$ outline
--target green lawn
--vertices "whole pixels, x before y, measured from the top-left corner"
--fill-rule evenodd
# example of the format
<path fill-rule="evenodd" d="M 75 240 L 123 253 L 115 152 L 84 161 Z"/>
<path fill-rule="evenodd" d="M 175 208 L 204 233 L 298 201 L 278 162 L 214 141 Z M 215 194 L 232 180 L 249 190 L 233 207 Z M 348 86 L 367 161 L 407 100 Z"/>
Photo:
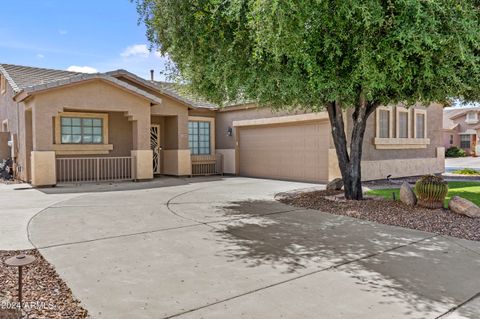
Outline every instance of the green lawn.
<path fill-rule="evenodd" d="M 459 196 L 469 200 L 480 206 L 480 182 L 449 182 L 449 191 L 446 198 L 445 203 L 445 207 L 448 207 L 448 202 L 452 196 Z M 369 191 L 365 194 L 370 195 L 374 195 L 381 196 L 392 199 L 392 193 L 395 192 L 395 198 L 399 201 L 399 188 L 394 188 L 390 189 L 378 189 Z"/>

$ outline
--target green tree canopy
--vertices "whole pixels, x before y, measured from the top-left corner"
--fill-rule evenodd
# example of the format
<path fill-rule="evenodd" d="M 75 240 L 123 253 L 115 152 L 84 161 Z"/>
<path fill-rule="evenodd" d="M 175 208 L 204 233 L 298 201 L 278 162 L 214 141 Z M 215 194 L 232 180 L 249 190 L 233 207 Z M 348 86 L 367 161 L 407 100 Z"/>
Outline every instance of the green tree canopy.
<path fill-rule="evenodd" d="M 377 106 L 401 102 L 408 104 L 416 102 L 444 102 L 453 97 L 461 97 L 467 100 L 479 99 L 480 86 L 480 45 L 479 2 L 473 0 L 223 0 L 136 0 L 139 13 L 147 27 L 148 40 L 174 61 L 179 75 L 197 93 L 214 102 L 222 103 L 240 100 L 250 100 L 280 108 L 302 108 L 315 111 L 328 109 L 332 125 L 332 130 L 342 175 L 348 182 L 349 176 L 356 181 L 352 187 L 358 189 L 360 176 L 353 176 L 352 170 L 359 170 L 364 129 L 364 122 Z M 354 127 L 348 155 L 341 110 L 354 107 L 353 120 L 360 126 Z M 362 198 L 360 193 L 349 197 Z"/>

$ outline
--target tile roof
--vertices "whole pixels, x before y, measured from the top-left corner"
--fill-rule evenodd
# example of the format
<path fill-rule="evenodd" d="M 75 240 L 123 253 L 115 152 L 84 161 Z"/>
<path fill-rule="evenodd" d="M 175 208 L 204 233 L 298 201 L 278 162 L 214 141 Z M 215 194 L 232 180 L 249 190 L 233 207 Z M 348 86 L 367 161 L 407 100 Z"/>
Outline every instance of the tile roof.
<path fill-rule="evenodd" d="M 0 64 L 0 73 L 4 75 L 16 94 L 22 92 L 31 93 L 56 87 L 92 79 L 102 79 L 113 83 L 143 96 L 156 103 L 160 103 L 161 99 L 147 92 L 116 78 L 116 76 L 121 75 L 127 76 L 134 79 L 148 87 L 159 92 L 178 99 L 195 108 L 217 109 L 216 106 L 201 99 L 188 94 L 182 91 L 179 85 L 173 83 L 148 81 L 125 70 L 118 70 L 105 73 L 100 73 L 90 74 L 51 69 L 23 66 L 7 64 Z"/>
<path fill-rule="evenodd" d="M 0 64 L 0 72 L 4 74 L 7 80 L 17 94 L 18 93 L 26 88 L 49 83 L 60 80 L 64 80 L 76 76 L 83 74 L 81 73 L 41 68 L 22 66 L 7 64 Z"/>
<path fill-rule="evenodd" d="M 468 107 L 470 108 L 462 107 L 451 107 L 449 108 L 445 108 L 443 112 L 443 128 L 446 129 L 453 129 L 457 126 L 452 119 L 453 119 L 470 111 L 480 111 L 480 107 Z"/>
<path fill-rule="evenodd" d="M 189 105 L 194 108 L 200 108 L 211 109 L 213 110 L 219 108 L 214 104 L 210 103 L 204 100 L 197 96 L 192 95 L 181 89 L 182 85 L 180 84 L 166 82 L 146 80 L 132 73 L 122 69 L 121 69 L 105 73 L 112 77 L 124 76 L 132 79 L 137 81 L 150 88 L 166 95 L 172 97 L 181 101 Z"/>
<path fill-rule="evenodd" d="M 169 94 L 179 99 L 183 100 L 187 103 L 193 106 L 198 108 L 217 109 L 218 107 L 217 105 L 210 103 L 199 97 L 189 93 L 182 89 L 182 85 L 180 84 L 165 82 L 158 81 L 154 81 L 154 83 L 160 90 Z"/>

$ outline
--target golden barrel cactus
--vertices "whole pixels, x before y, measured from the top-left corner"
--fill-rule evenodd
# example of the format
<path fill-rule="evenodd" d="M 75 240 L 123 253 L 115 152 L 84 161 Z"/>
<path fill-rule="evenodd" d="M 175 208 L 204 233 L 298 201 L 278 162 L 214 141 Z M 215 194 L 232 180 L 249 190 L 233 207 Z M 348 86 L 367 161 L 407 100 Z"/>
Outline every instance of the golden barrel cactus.
<path fill-rule="evenodd" d="M 448 192 L 448 184 L 442 177 L 433 175 L 425 175 L 420 178 L 416 183 L 415 187 L 415 191 L 417 195 L 418 201 L 418 205 L 426 208 L 433 209 L 443 208 L 445 198 Z"/>

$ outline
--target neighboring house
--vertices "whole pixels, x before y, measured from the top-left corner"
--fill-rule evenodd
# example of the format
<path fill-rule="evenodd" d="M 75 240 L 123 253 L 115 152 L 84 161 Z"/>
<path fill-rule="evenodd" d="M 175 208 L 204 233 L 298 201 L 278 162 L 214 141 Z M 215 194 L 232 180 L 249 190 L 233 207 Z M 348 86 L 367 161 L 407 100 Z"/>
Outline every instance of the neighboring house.
<path fill-rule="evenodd" d="M 444 147 L 447 149 L 454 146 L 464 149 L 468 155 L 475 156 L 480 155 L 480 145 L 478 145 L 480 125 L 480 121 L 479 117 L 480 107 L 473 107 L 469 108 L 448 108 L 444 110 L 443 125 L 443 132 Z"/>
<path fill-rule="evenodd" d="M 326 112 L 314 113 L 293 113 L 277 112 L 247 104 L 219 108 L 183 93 L 173 84 L 143 79 L 124 70 L 95 74 L 86 74 L 4 64 L 0 64 L 0 120 L 2 124 L 0 136 L 0 158 L 12 156 L 15 162 L 14 169 L 18 178 L 38 186 L 53 185 L 62 181 L 137 180 L 149 179 L 158 174 L 181 176 L 209 174 L 221 172 L 245 176 L 317 182 L 324 182 L 340 176 L 334 147 L 330 135 L 330 126 Z M 444 150 L 442 140 L 442 106 L 437 104 L 427 107 L 417 106 L 408 110 L 400 106 L 380 107 L 369 121 L 365 136 L 362 173 L 363 180 L 385 179 L 388 175 L 398 177 L 444 172 Z M 347 125 L 348 135 L 352 126 L 350 121 Z"/>

